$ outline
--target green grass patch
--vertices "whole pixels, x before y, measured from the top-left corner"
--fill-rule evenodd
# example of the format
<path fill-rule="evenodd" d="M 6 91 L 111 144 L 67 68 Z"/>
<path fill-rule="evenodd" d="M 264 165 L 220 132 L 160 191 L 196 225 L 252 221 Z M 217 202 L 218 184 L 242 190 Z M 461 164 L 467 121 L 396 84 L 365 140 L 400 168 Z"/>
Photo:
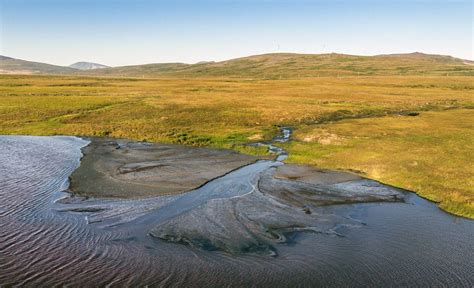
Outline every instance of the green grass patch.
<path fill-rule="evenodd" d="M 448 212 L 474 219 L 474 170 L 472 154 L 474 150 L 474 123 L 468 119 L 474 119 L 474 110 L 460 109 L 462 110 L 448 110 L 441 112 L 424 112 L 415 117 L 403 116 L 347 120 L 332 124 L 314 125 L 303 127 L 295 133 L 295 140 L 287 145 L 290 155 L 287 162 L 311 164 L 320 167 L 356 171 L 365 176 L 393 185 L 414 191 L 423 197 L 439 203 L 439 206 Z"/>

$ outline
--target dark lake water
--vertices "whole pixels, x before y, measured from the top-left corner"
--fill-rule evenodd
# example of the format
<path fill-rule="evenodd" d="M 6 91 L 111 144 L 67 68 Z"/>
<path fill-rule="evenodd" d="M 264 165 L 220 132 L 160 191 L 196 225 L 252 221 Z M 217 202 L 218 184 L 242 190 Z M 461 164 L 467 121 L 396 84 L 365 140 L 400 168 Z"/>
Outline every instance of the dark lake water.
<path fill-rule="evenodd" d="M 386 203 L 343 205 L 320 208 L 318 212 L 341 215 L 360 224 L 353 227 L 343 226 L 335 228 L 342 237 L 334 235 L 307 233 L 294 234 L 290 244 L 278 244 L 278 257 L 255 255 L 232 255 L 221 252 L 205 251 L 152 238 L 127 225 L 107 226 L 92 223 L 89 213 L 65 211 L 64 207 L 71 204 L 61 204 L 56 201 L 67 196 L 68 176 L 79 165 L 80 149 L 88 142 L 74 137 L 0 136 L 0 286 L 16 285 L 33 287 L 59 285 L 90 287 L 95 286 L 188 286 L 196 287 L 251 286 L 312 287 L 316 286 L 347 287 L 377 287 L 398 286 L 421 287 L 474 287 L 474 221 L 452 216 L 438 209 L 435 205 L 412 194 L 407 195 L 407 203 Z M 132 202 L 135 207 L 143 204 L 143 211 L 151 208 L 157 210 L 165 203 L 184 197 L 182 202 L 190 196 L 180 196 Z M 101 204 L 127 207 L 127 201 L 105 201 Z M 124 207 L 120 213 L 128 214 Z"/>

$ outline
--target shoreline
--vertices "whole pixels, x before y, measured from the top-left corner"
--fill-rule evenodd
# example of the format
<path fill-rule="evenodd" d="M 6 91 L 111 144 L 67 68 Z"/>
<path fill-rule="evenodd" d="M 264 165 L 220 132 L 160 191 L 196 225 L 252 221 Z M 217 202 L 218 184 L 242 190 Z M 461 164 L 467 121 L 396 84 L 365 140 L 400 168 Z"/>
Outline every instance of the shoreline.
<path fill-rule="evenodd" d="M 444 209 L 438 206 L 441 202 L 430 199 L 415 191 L 376 179 L 369 178 L 363 173 L 358 173 L 354 170 L 334 169 L 314 167 L 313 165 L 305 164 L 289 163 L 284 165 L 307 166 L 322 171 L 328 171 L 339 172 L 378 182 L 384 185 L 413 194 L 435 205 L 440 210 L 446 214 L 468 220 L 474 220 L 474 219 L 461 214 L 457 214 Z M 93 137 L 78 135 L 36 135 L 18 134 L 12 135 L 8 134 L 4 136 L 27 137 L 31 136 L 40 137 L 76 137 L 83 140 L 90 141 L 94 139 L 98 140 L 134 142 L 139 143 L 145 143 L 159 145 L 165 145 L 185 147 L 191 149 L 202 149 L 221 150 L 233 152 L 240 154 L 240 152 L 233 150 L 224 148 L 204 147 L 197 147 L 181 144 L 146 142 L 135 140 L 129 140 L 121 138 L 105 137 Z M 160 196 L 167 196 L 176 195 L 176 193 L 142 196 L 128 197 L 122 198 L 119 196 L 105 196 L 89 194 L 81 194 L 80 192 L 72 190 L 70 184 L 69 187 L 64 191 L 69 193 L 71 197 L 77 197 L 92 198 L 96 197 L 106 199 L 146 199 L 147 197 Z M 84 150 L 92 143 L 90 143 L 81 148 L 82 156 L 79 162 L 79 167 L 73 171 L 73 173 L 84 165 L 82 161 L 85 155 Z M 277 157 L 260 157 L 247 154 L 243 154 L 255 158 L 255 161 L 272 159 Z M 186 193 L 198 188 L 215 179 L 213 178 L 206 181 L 193 189 L 180 192 L 178 194 Z M 247 165 L 251 165 L 253 162 L 235 168 L 223 174 L 216 177 L 219 178 L 235 170 L 243 167 Z M 256 142 L 246 143 L 245 145 L 254 145 Z M 69 183 L 71 183 L 71 174 L 69 177 Z"/>
<path fill-rule="evenodd" d="M 125 223 L 140 228 L 140 232 L 165 241 L 179 243 L 207 250 L 221 250 L 232 254 L 251 253 L 277 255 L 276 243 L 287 243 L 287 233 L 312 232 L 338 235 L 332 230 L 339 225 L 356 225 L 352 221 L 329 214 L 319 212 L 319 207 L 344 204 L 379 202 L 404 202 L 405 191 L 345 172 L 322 170 L 307 166 L 285 164 L 281 161 L 285 159 L 287 152 L 272 145 L 274 141 L 287 142 L 291 133 L 284 133 L 284 138 L 278 136 L 271 142 L 266 144 L 270 151 L 276 151 L 276 160 L 261 160 L 229 150 L 185 147 L 173 145 L 93 138 L 88 146 L 84 147 L 81 165 L 70 176 L 70 189 L 72 197 L 77 195 L 93 197 L 92 201 L 79 202 L 63 199 L 62 204 L 74 204 L 60 211 L 92 213 L 88 218 L 88 223 L 105 223 L 107 227 Z M 117 198 L 117 204 L 103 202 L 108 198 Z"/>
<path fill-rule="evenodd" d="M 468 286 L 471 260 L 469 256 L 473 223 L 443 213 L 433 204 L 409 193 L 405 203 L 374 203 L 317 207 L 308 214 L 299 206 L 275 210 L 273 195 L 252 191 L 250 185 L 234 191 L 240 193 L 231 199 L 222 197 L 236 195 L 228 189 L 237 188 L 234 176 L 253 175 L 255 165 L 249 165 L 205 185 L 196 191 L 178 195 L 140 199 L 71 199 L 72 203 L 57 201 L 61 197 L 67 197 L 67 177 L 79 165 L 80 149 L 87 142 L 75 137 L 2 137 L 2 165 L 5 173 L 0 191 L 2 198 L 4 236 L 6 245 L 5 261 L 10 263 L 0 275 L 12 283 L 24 283 L 25 275 L 42 275 L 31 283 L 53 286 L 67 278 L 71 285 L 85 283 L 94 286 L 115 282 L 124 285 L 146 283 L 168 283 L 170 277 L 175 280 L 183 279 L 204 287 L 209 278 L 202 279 L 202 275 L 225 275 L 211 282 L 219 286 L 236 284 L 243 285 L 249 280 L 258 281 L 265 286 L 313 284 L 334 285 L 334 278 L 341 287 L 358 281 L 390 285 L 395 277 L 399 283 L 412 283 L 435 286 L 448 281 L 459 286 Z M 233 228 L 245 227 L 252 238 L 233 238 L 235 242 L 221 242 L 219 227 L 228 228 L 230 233 L 238 231 Z M 60 273 L 54 272 L 58 264 L 66 268 Z M 259 161 L 261 169 L 272 161 Z M 36 235 L 25 243 L 25 235 Z M 167 242 L 183 243 L 195 249 Z M 265 178 L 272 182 L 272 174 L 268 173 Z M 224 184 L 229 188 L 213 190 Z M 243 241 L 247 239 L 259 239 L 259 242 Z M 449 271 L 451 274 L 441 274 L 436 271 Z M 252 185 L 259 179 L 250 178 Z M 370 271 L 365 264 L 372 265 Z M 344 275 L 335 278 L 330 275 Z"/>

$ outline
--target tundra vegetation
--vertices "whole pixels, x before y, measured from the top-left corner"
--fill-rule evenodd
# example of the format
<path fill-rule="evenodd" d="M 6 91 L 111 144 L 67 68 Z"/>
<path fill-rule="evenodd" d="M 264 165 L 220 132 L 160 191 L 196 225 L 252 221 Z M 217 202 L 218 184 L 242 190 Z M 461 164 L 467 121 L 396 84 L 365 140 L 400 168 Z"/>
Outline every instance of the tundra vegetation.
<path fill-rule="evenodd" d="M 311 164 L 321 168 L 349 170 L 355 173 L 416 192 L 423 197 L 438 202 L 440 207 L 448 212 L 474 219 L 474 169 L 472 153 L 474 149 L 474 97 L 473 66 L 457 64 L 449 69 L 440 64 L 431 70 L 420 64 L 418 70 L 391 68 L 381 63 L 380 70 L 347 62 L 348 68 L 301 77 L 289 66 L 285 73 L 276 71 L 267 78 L 265 73 L 243 72 L 221 76 L 190 77 L 186 74 L 153 78 L 133 77 L 118 77 L 122 70 L 99 69 L 91 73 L 105 73 L 100 76 L 67 75 L 57 76 L 35 75 L 0 75 L 0 134 L 104 136 L 148 141 L 233 149 L 248 154 L 268 156 L 265 148 L 245 146 L 246 143 L 269 139 L 276 135 L 279 125 L 294 127 L 294 139 L 284 145 L 291 155 L 286 162 Z M 263 69 L 257 63 L 255 69 Z M 220 64 L 212 63 L 204 67 Z"/>

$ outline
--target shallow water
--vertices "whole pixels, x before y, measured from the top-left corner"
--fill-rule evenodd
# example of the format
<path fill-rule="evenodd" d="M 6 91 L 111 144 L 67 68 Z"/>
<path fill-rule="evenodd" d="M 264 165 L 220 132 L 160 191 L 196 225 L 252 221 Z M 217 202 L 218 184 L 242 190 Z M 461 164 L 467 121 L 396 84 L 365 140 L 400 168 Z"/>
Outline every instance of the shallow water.
<path fill-rule="evenodd" d="M 141 228 L 148 221 L 157 217 L 170 217 L 181 209 L 187 209 L 213 197 L 231 197 L 247 189 L 227 190 L 229 195 L 207 193 L 201 197 L 198 193 L 144 200 L 91 200 L 71 204 L 60 203 L 56 201 L 68 195 L 62 191 L 67 188 L 67 177 L 79 164 L 80 148 L 88 142 L 74 137 L 1 136 L 0 144 L 0 285 L 48 286 L 56 284 L 67 284 L 71 286 L 83 286 L 112 284 L 119 285 L 224 286 L 260 285 L 301 286 L 419 286 L 472 287 L 474 283 L 473 275 L 474 257 L 474 222 L 445 213 L 429 202 L 410 194 L 406 203 L 389 203 L 342 205 L 320 208 L 318 213 L 332 214 L 351 219 L 353 226 L 343 225 L 335 228 L 340 236 L 326 234 L 300 233 L 293 235 L 291 244 L 278 244 L 279 257 L 255 255 L 230 255 L 225 253 L 205 251 L 152 238 Z M 96 208 L 106 205 L 115 208 L 109 218 L 101 214 L 101 222 L 95 222 Z M 264 160 L 259 165 L 235 171 L 242 174 L 248 173 L 247 179 L 251 179 L 252 169 L 276 164 Z M 90 207 L 90 212 L 65 212 L 76 205 L 81 208 Z M 129 201 L 133 201 L 134 211 L 130 211 Z M 160 207 L 174 207 L 160 212 Z"/>

